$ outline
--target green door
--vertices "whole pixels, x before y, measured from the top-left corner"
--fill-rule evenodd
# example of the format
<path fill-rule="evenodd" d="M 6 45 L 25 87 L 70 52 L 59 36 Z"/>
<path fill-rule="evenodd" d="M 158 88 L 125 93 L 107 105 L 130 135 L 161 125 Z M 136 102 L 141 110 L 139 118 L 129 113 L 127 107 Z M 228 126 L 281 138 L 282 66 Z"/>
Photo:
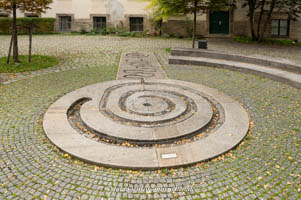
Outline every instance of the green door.
<path fill-rule="evenodd" d="M 218 11 L 210 13 L 210 34 L 229 34 L 229 12 L 227 11 Z"/>

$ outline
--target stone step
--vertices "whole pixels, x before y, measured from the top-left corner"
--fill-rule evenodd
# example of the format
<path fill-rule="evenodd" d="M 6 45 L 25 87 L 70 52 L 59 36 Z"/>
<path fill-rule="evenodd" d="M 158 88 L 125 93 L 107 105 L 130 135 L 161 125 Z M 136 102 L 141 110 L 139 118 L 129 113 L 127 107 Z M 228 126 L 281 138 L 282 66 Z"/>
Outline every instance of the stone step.
<path fill-rule="evenodd" d="M 210 67 L 215 67 L 228 69 L 252 74 L 259 75 L 269 78 L 273 80 L 281 82 L 297 88 L 301 89 L 301 75 L 296 73 L 289 72 L 277 69 L 259 65 L 240 62 L 231 61 L 227 60 L 217 59 L 198 57 L 176 56 L 171 55 L 169 58 L 169 64 L 193 65 L 198 65 Z"/>
<path fill-rule="evenodd" d="M 239 54 L 232 54 L 219 52 L 215 51 L 199 49 L 179 48 L 173 48 L 171 51 L 171 55 L 174 56 L 198 57 L 202 57 L 216 59 L 240 62 L 254 64 L 283 70 L 295 73 L 301 74 L 301 63 L 300 63 L 282 58 L 269 57 L 265 56 L 257 55 L 252 55 L 248 56 Z"/>

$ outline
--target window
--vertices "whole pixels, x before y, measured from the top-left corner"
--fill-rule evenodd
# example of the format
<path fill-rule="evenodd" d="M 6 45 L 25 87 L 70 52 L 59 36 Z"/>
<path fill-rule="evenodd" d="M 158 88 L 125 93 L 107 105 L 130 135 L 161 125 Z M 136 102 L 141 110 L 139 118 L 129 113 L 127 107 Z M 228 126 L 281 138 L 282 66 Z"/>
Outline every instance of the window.
<path fill-rule="evenodd" d="M 288 36 L 289 34 L 289 20 L 282 20 L 278 19 L 276 20 L 272 20 L 272 36 Z"/>
<path fill-rule="evenodd" d="M 59 23 L 60 31 L 66 32 L 71 31 L 71 28 L 72 20 L 71 16 L 60 16 L 59 19 Z"/>
<path fill-rule="evenodd" d="M 101 30 L 106 28 L 106 17 L 93 17 L 93 28 L 97 30 Z"/>
<path fill-rule="evenodd" d="M 144 28 L 143 23 L 143 17 L 130 17 L 130 29 L 131 33 L 133 31 L 143 32 Z"/>

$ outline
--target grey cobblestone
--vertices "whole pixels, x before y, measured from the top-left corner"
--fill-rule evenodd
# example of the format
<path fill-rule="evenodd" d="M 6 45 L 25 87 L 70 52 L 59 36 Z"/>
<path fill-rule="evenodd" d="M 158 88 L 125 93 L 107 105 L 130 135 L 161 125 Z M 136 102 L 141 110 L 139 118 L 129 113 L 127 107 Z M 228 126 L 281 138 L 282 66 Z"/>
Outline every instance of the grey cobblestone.
<path fill-rule="evenodd" d="M 57 66 L 59 72 L 51 73 L 51 69 L 47 69 L 47 74 L 32 77 L 28 74 L 19 79 L 17 74 L 14 78 L 5 80 L 20 80 L 4 85 L 0 85 L 0 180 L 0 199 L 32 199 L 36 197 L 42 200 L 46 195 L 48 199 L 102 199 L 116 199 L 120 198 L 137 199 L 202 199 L 270 199 L 274 198 L 285 199 L 300 199 L 300 153 L 301 95 L 300 90 L 260 77 L 226 70 L 192 66 L 166 66 L 168 54 L 163 50 L 168 47 L 179 46 L 190 47 L 190 42 L 183 40 L 139 39 L 100 37 L 34 36 L 36 51 L 46 54 L 51 51 L 53 55 L 59 55 L 63 61 Z M 50 105 L 60 97 L 73 90 L 94 83 L 115 79 L 121 51 L 154 51 L 156 55 L 170 78 L 184 80 L 202 84 L 215 88 L 231 96 L 239 101 L 247 108 L 255 127 L 245 139 L 242 144 L 225 156 L 207 162 L 194 165 L 189 167 L 170 170 L 170 174 L 166 175 L 163 170 L 141 172 L 129 170 L 120 170 L 94 166 L 68 157 L 51 145 L 45 136 L 39 120 L 41 116 Z M 177 186 L 182 187 L 191 186 L 193 191 L 178 191 L 174 193 L 166 191 L 158 191 L 148 194 L 144 191 L 135 192 L 129 191 L 114 191 L 113 185 L 121 187 L 164 188 Z M 5 55 L 9 37 L 0 35 L 0 56 Z M 26 51 L 26 37 L 20 37 L 21 53 Z M 223 46 L 213 42 L 212 48 L 217 48 Z M 265 47 L 263 51 L 268 52 L 271 48 Z M 277 55 L 280 51 L 274 50 L 273 55 Z M 254 47 L 250 47 L 250 53 L 255 51 Z M 287 56 L 291 50 L 284 50 Z M 230 47 L 230 51 L 236 51 L 234 47 Z"/>

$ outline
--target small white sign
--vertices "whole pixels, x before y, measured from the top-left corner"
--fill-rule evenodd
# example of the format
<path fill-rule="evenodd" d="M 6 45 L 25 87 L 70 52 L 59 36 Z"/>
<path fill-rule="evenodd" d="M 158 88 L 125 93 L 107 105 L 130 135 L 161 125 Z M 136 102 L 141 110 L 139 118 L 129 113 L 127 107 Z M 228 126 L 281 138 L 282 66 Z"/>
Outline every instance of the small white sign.
<path fill-rule="evenodd" d="M 177 154 L 175 153 L 171 154 L 162 154 L 162 159 L 175 158 L 177 157 Z"/>

